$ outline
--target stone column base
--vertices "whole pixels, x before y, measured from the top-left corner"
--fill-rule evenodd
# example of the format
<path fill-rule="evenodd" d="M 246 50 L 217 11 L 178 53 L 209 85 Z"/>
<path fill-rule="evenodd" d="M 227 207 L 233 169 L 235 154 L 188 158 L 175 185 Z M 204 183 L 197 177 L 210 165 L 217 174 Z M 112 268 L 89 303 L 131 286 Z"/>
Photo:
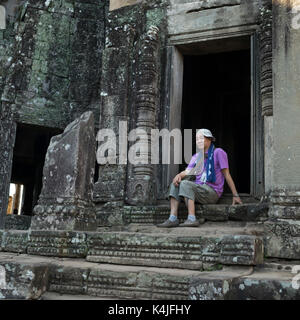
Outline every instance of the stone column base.
<path fill-rule="evenodd" d="M 50 205 L 44 204 L 38 204 L 34 209 L 34 214 L 36 214 L 32 217 L 31 228 L 33 230 L 55 230 L 78 231 L 95 231 L 97 228 L 97 224 L 95 208 L 93 204 L 82 201 L 78 202 L 74 203 L 64 204 L 54 202 Z"/>

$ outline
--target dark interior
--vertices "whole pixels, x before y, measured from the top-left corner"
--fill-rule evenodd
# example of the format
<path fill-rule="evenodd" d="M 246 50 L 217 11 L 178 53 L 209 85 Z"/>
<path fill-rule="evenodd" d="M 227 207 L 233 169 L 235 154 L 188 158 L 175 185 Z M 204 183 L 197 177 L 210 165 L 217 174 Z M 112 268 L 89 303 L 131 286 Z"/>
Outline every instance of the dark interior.
<path fill-rule="evenodd" d="M 183 97 L 182 112 L 182 129 L 193 129 L 193 153 L 196 153 L 195 140 L 196 129 L 205 128 L 210 129 L 217 139 L 215 145 L 224 149 L 228 155 L 230 171 L 239 193 L 250 193 L 250 168 L 251 138 L 250 134 L 251 130 L 251 62 L 250 49 L 236 51 L 199 55 L 184 55 Z M 231 192 L 225 181 L 224 194 Z M 180 169 L 185 170 L 185 163 Z"/>
<path fill-rule="evenodd" d="M 37 202 L 42 186 L 42 176 L 44 161 L 51 137 L 60 133 L 60 130 L 34 126 L 18 124 L 15 144 L 14 148 L 13 165 L 12 170 L 11 183 L 22 184 L 24 185 L 24 200 L 21 214 L 28 215 L 32 215 L 33 208 Z"/>

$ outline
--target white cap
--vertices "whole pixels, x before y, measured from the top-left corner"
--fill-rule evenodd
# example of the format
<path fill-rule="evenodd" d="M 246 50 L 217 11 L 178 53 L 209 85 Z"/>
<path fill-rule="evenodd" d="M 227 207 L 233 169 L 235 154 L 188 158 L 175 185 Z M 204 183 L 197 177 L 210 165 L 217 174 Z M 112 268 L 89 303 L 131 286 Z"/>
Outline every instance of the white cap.
<path fill-rule="evenodd" d="M 215 137 L 213 136 L 210 130 L 206 129 L 201 129 L 197 131 L 197 135 L 200 131 L 203 135 L 204 136 L 210 138 L 212 138 L 212 141 L 216 141 Z"/>

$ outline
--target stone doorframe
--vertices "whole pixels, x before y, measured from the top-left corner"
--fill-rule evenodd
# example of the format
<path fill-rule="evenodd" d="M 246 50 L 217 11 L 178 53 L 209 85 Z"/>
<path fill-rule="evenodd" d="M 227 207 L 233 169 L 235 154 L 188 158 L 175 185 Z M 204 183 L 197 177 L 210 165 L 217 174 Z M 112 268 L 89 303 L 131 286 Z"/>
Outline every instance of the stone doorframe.
<path fill-rule="evenodd" d="M 232 31 L 213 36 L 197 35 L 191 35 L 191 38 L 180 39 L 175 37 L 170 39 L 168 50 L 168 56 L 166 86 L 170 94 L 166 103 L 166 119 L 168 119 L 168 125 L 169 130 L 176 128 L 181 128 L 181 117 L 177 114 L 181 115 L 183 82 L 183 55 L 178 46 L 192 43 L 196 43 L 204 41 L 227 39 L 237 37 L 250 36 L 251 46 L 251 137 L 251 164 L 250 197 L 260 198 L 264 193 L 264 137 L 263 116 L 261 104 L 261 97 L 260 72 L 261 68 L 260 63 L 261 59 L 260 54 L 259 27 L 257 26 L 250 26 L 250 29 L 242 31 L 237 31 L 233 29 Z M 166 190 L 172 178 L 178 173 L 179 165 L 170 164 L 163 172 L 163 189 Z M 171 147 L 171 153 L 173 152 Z"/>

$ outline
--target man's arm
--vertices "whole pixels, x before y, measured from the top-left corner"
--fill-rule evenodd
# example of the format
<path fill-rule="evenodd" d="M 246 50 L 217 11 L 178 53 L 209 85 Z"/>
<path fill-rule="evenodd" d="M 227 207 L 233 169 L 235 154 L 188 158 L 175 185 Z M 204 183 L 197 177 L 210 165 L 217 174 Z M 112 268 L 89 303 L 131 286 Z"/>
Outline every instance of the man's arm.
<path fill-rule="evenodd" d="M 236 203 L 242 204 L 242 202 L 239 196 L 238 195 L 235 185 L 228 168 L 226 168 L 221 170 L 225 178 L 227 183 L 231 190 L 233 195 L 233 200 L 232 205 L 234 205 Z"/>
<path fill-rule="evenodd" d="M 181 181 L 181 180 L 185 178 L 185 176 L 191 171 L 187 169 L 183 171 L 176 175 L 174 179 L 173 180 L 173 184 L 177 187 Z"/>

